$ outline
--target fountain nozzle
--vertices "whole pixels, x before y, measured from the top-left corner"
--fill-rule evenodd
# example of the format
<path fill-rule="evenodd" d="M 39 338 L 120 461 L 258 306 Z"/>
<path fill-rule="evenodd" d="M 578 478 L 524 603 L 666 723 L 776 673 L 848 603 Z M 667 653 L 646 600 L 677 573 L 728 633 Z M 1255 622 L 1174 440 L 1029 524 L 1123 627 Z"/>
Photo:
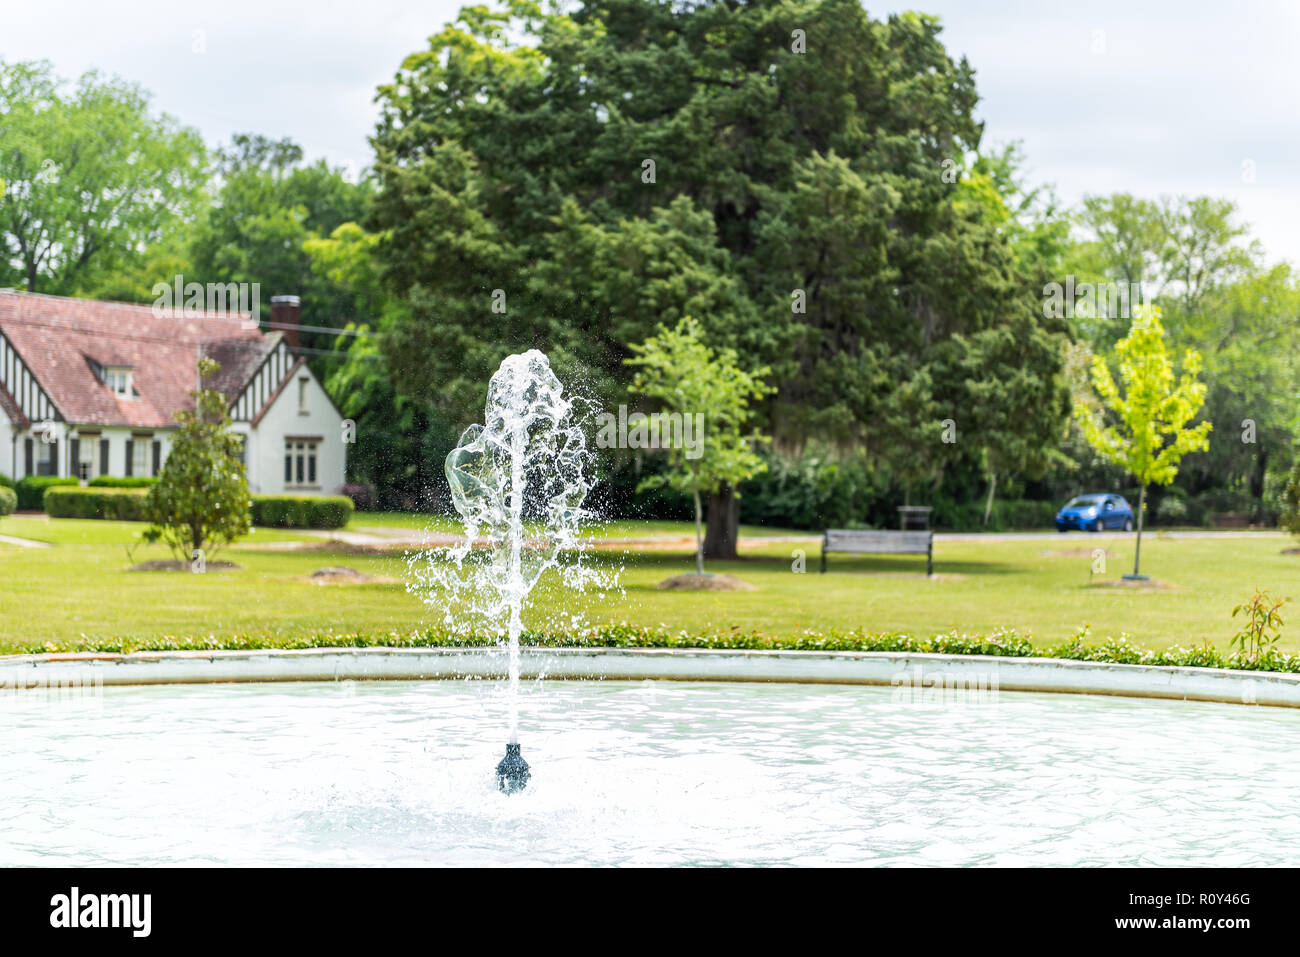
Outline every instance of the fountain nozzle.
<path fill-rule="evenodd" d="M 521 756 L 519 743 L 508 743 L 506 754 L 497 767 L 496 771 L 499 790 L 507 795 L 523 790 L 526 786 L 530 776 L 529 766 Z"/>

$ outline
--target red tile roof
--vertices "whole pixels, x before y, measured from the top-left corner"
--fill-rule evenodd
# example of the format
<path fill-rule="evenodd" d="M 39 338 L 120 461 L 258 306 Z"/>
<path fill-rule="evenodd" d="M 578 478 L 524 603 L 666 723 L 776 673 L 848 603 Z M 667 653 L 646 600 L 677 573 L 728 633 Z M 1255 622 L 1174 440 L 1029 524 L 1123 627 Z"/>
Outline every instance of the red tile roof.
<path fill-rule="evenodd" d="M 22 428 L 26 428 L 31 424 L 29 419 L 25 416 L 16 401 L 1 381 L 0 384 L 0 411 L 6 415 L 12 423 Z"/>
<path fill-rule="evenodd" d="M 16 292 L 0 292 L 0 328 L 66 421 L 75 424 L 114 425 L 156 428 L 175 425 L 174 412 L 193 407 L 189 393 L 196 388 L 196 364 L 200 349 L 232 367 L 218 373 L 218 386 L 233 401 L 279 337 L 263 335 L 249 320 L 215 314 L 187 316 L 168 311 L 155 314 L 152 306 L 83 300 Z M 120 398 L 94 374 L 90 360 L 102 365 L 131 366 L 137 399 Z"/>
<path fill-rule="evenodd" d="M 204 346 L 204 355 L 218 362 L 219 369 L 208 386 L 225 394 L 230 402 L 234 402 L 271 352 L 273 352 L 283 337 L 280 331 L 268 333 L 256 339 L 225 339 L 215 342 L 207 342 Z"/>

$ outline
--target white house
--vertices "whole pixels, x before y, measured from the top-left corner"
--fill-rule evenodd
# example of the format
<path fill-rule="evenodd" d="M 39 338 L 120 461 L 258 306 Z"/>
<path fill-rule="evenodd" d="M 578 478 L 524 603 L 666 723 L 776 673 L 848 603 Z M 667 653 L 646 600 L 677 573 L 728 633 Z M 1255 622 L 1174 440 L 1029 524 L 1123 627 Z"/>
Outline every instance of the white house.
<path fill-rule="evenodd" d="M 83 300 L 5 291 L 0 292 L 0 472 L 17 479 L 30 475 L 72 476 L 87 480 L 96 476 L 155 476 L 162 470 L 176 429 L 175 411 L 193 408 L 190 393 L 197 388 L 197 360 L 204 355 L 221 365 L 211 385 L 228 398 L 233 429 L 245 437 L 244 460 L 253 493 L 333 494 L 345 481 L 346 453 L 343 418 L 302 357 L 295 355 L 298 329 L 263 333 L 254 321 L 239 316 L 156 309 L 152 306 Z M 273 297 L 273 324 L 298 326 L 297 297 Z"/>

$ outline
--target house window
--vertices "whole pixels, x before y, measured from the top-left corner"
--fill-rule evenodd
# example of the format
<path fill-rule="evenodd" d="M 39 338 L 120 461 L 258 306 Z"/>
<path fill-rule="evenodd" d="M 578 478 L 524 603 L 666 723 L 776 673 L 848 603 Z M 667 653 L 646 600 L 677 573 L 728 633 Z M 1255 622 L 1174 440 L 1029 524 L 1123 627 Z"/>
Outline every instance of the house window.
<path fill-rule="evenodd" d="M 40 439 L 36 443 L 36 462 L 35 474 L 39 476 L 55 476 L 55 459 L 54 444 Z"/>
<path fill-rule="evenodd" d="M 150 441 L 146 438 L 136 438 L 132 445 L 132 469 L 130 474 L 137 476 L 150 476 Z"/>
<path fill-rule="evenodd" d="M 95 459 L 98 443 L 94 437 L 83 437 L 79 444 L 79 460 L 75 465 L 78 477 L 82 480 L 88 480 L 96 476 Z"/>
<path fill-rule="evenodd" d="M 130 399 L 133 395 L 132 374 L 129 369 L 121 368 L 107 368 L 104 374 L 104 381 L 117 396 Z"/>
<path fill-rule="evenodd" d="M 304 376 L 298 379 L 298 411 L 300 415 L 305 415 L 309 414 L 309 410 L 307 406 L 307 401 L 309 378 Z"/>
<path fill-rule="evenodd" d="M 317 482 L 317 469 L 318 441 L 291 439 L 286 441 L 285 462 L 285 484 L 297 486 L 315 486 Z"/>

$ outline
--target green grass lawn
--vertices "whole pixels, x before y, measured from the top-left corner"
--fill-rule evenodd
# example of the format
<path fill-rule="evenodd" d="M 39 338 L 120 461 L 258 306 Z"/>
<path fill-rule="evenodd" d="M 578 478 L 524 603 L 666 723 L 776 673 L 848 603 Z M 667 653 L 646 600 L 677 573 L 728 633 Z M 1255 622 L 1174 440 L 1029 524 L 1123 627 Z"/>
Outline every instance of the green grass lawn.
<path fill-rule="evenodd" d="M 137 542 L 146 524 L 139 522 L 124 522 L 78 519 L 52 519 L 45 515 L 25 513 L 0 518 L 0 535 L 26 539 L 56 545 L 104 545 L 125 546 Z M 245 542 L 313 541 L 314 537 L 292 529 L 256 528 Z M 147 558 L 166 557 L 160 553 L 149 552 Z"/>
<path fill-rule="evenodd" d="M 1143 540 L 1143 571 L 1174 586 L 1168 592 L 1089 587 L 1089 550 L 1098 540 L 1074 534 L 1032 541 L 937 542 L 934 580 L 925 579 L 923 556 L 832 557 L 830 574 L 817 574 L 818 545 L 805 541 L 742 546 L 742 561 L 710 564 L 710 570 L 735 574 L 758 588 L 752 592 L 667 592 L 654 585 L 693 565 L 687 546 L 643 550 L 601 549 L 598 560 L 622 566 L 623 596 L 575 596 L 545 589 L 526 620 L 529 627 L 550 627 L 578 612 L 594 623 L 616 621 L 689 630 L 741 629 L 788 635 L 799 630 L 859 629 L 928 635 L 953 629 L 973 634 L 1011 627 L 1044 642 L 1057 642 L 1089 623 L 1095 639 L 1126 633 L 1153 648 L 1209 640 L 1222 648 L 1236 629 L 1229 612 L 1258 586 L 1287 597 L 1300 569 L 1300 557 L 1281 554 L 1291 542 L 1279 537 L 1174 540 L 1151 535 Z M 299 636 L 328 631 L 408 631 L 438 618 L 405 590 L 401 553 L 358 554 L 337 550 L 276 551 L 255 547 L 275 541 L 312 539 L 298 532 L 260 529 L 246 541 L 216 557 L 240 564 L 238 571 L 132 572 L 125 547 L 140 529 L 139 524 L 13 516 L 0 520 L 0 534 L 51 542 L 50 548 L 24 548 L 0 542 L 0 652 L 51 639 L 252 633 Z M 309 579 L 314 568 L 344 564 L 385 580 L 359 585 L 316 585 Z M 1132 539 L 1104 543 L 1111 551 L 1105 578 L 1115 579 L 1132 566 Z M 653 532 L 672 539 L 693 536 L 691 525 L 657 522 Z M 1285 628 L 1280 648 L 1300 651 L 1299 626 Z M 165 548 L 137 547 L 134 561 L 169 557 Z M 805 548 L 806 573 L 793 573 L 794 549 Z M 624 523 L 617 537 L 632 535 L 642 526 Z M 353 525 L 379 527 L 368 513 Z"/>
<path fill-rule="evenodd" d="M 426 530 L 458 532 L 461 527 L 458 521 L 448 516 L 419 513 L 367 512 L 353 514 L 346 531 L 403 532 Z M 692 524 L 679 521 L 653 520 L 644 521 L 620 520 L 592 525 L 588 531 L 591 538 L 694 538 L 695 530 Z M 813 533 L 787 529 L 741 525 L 740 530 L 741 537 L 782 537 L 789 536 L 806 537 Z"/>
<path fill-rule="evenodd" d="M 348 527 L 348 531 L 362 531 L 368 528 L 377 530 L 414 531 L 430 529 L 445 530 L 455 529 L 456 525 L 448 516 L 419 513 L 393 512 L 353 512 Z"/>

